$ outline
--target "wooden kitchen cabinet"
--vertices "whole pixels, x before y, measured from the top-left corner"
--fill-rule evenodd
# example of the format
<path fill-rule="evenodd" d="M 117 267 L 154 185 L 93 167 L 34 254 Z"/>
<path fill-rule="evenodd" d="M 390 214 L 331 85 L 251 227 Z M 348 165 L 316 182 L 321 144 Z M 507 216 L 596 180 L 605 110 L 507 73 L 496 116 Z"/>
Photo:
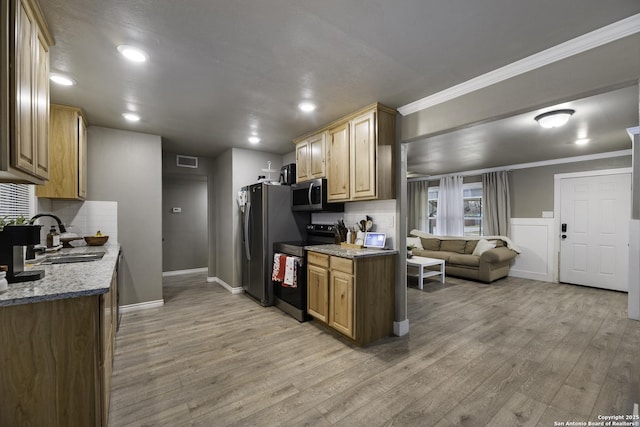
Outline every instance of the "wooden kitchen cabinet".
<path fill-rule="evenodd" d="M 0 426 L 19 426 L 23 425 L 69 427 L 101 426 L 107 427 L 112 367 L 116 329 L 117 275 L 114 273 L 110 291 L 105 294 L 85 296 L 2 307 L 0 309 L 0 394 L 1 397 Z"/>
<path fill-rule="evenodd" d="M 52 104 L 50 110 L 50 126 L 49 137 L 51 154 L 50 179 L 46 184 L 36 187 L 36 196 L 61 199 L 85 199 L 87 194 L 87 161 L 86 152 L 87 148 L 86 123 L 82 111 L 78 108 Z"/>
<path fill-rule="evenodd" d="M 350 164 L 349 123 L 344 123 L 327 131 L 327 148 L 326 152 L 327 160 L 327 183 L 328 187 L 327 194 L 327 202 L 333 202 L 348 201 L 350 198 Z"/>
<path fill-rule="evenodd" d="M 304 139 L 296 144 L 296 182 L 300 182 L 325 177 L 325 133 L 321 132 Z"/>
<path fill-rule="evenodd" d="M 0 9 L 1 32 L 0 56 L 0 182 L 20 182 L 41 184 L 49 178 L 49 148 L 48 143 L 49 121 L 49 49 L 54 43 L 41 10 L 36 0 L 10 0 L 1 2 Z"/>
<path fill-rule="evenodd" d="M 365 345 L 384 337 L 392 335 L 395 304 L 394 282 L 396 257 L 392 255 L 357 257 L 352 259 L 308 251 L 308 313 L 312 316 L 360 345 Z M 327 311 L 318 314 L 318 293 L 328 298 Z M 312 283 L 312 278 L 324 278 Z"/>
<path fill-rule="evenodd" d="M 395 122 L 396 110 L 376 103 L 335 121 L 313 133 L 326 132 L 325 166 L 328 187 L 327 200 L 333 202 L 390 199 L 395 198 L 395 156 Z M 303 136 L 297 140 L 299 144 L 305 142 L 307 137 Z M 304 172 L 310 170 L 303 165 Z M 298 144 L 295 148 L 298 154 Z"/>
<path fill-rule="evenodd" d="M 307 285 L 307 312 L 315 318 L 327 323 L 329 319 L 329 278 L 328 271 L 329 259 L 327 255 L 310 252 L 308 256 Z"/>

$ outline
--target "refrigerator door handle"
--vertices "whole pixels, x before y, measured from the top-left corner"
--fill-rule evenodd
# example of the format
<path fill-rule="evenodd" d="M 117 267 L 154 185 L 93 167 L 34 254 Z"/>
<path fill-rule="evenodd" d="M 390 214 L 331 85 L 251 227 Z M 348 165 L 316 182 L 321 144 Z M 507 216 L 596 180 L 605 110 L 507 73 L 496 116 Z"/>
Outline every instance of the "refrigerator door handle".
<path fill-rule="evenodd" d="M 251 212 L 251 202 L 247 202 L 244 214 L 244 242 L 245 254 L 247 261 L 251 261 L 250 247 L 249 234 L 249 220 Z"/>

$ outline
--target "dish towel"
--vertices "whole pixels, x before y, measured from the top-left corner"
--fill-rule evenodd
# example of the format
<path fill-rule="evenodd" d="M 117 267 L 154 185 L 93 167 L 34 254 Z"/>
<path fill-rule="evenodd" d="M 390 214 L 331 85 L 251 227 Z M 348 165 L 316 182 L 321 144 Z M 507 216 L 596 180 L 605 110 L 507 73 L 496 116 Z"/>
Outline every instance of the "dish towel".
<path fill-rule="evenodd" d="M 285 262 L 284 276 L 284 280 L 282 282 L 282 286 L 286 286 L 288 288 L 298 288 L 298 278 L 296 265 L 302 265 L 302 259 L 294 256 L 288 256 Z"/>
<path fill-rule="evenodd" d="M 274 255 L 272 275 L 272 281 L 283 282 L 285 275 L 285 267 L 287 255 L 276 253 Z"/>

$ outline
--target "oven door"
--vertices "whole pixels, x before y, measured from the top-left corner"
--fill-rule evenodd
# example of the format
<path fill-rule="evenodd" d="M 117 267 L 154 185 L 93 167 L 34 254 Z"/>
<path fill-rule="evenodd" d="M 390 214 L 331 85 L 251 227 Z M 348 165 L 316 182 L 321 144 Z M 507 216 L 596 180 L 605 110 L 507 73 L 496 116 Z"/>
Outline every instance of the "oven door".
<path fill-rule="evenodd" d="M 275 297 L 285 302 L 302 311 L 306 312 L 307 304 L 307 293 L 306 270 L 306 265 L 300 266 L 296 265 L 297 288 L 286 287 L 280 282 L 273 282 L 274 293 Z"/>

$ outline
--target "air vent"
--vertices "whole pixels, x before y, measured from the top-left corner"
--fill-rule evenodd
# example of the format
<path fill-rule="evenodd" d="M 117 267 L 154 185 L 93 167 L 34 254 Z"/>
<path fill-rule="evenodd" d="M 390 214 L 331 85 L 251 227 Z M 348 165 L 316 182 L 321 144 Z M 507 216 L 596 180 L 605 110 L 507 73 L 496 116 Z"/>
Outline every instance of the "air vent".
<path fill-rule="evenodd" d="M 196 157 L 187 156 L 181 155 L 177 155 L 176 158 L 176 163 L 178 167 L 194 168 L 198 168 L 198 158 Z"/>

